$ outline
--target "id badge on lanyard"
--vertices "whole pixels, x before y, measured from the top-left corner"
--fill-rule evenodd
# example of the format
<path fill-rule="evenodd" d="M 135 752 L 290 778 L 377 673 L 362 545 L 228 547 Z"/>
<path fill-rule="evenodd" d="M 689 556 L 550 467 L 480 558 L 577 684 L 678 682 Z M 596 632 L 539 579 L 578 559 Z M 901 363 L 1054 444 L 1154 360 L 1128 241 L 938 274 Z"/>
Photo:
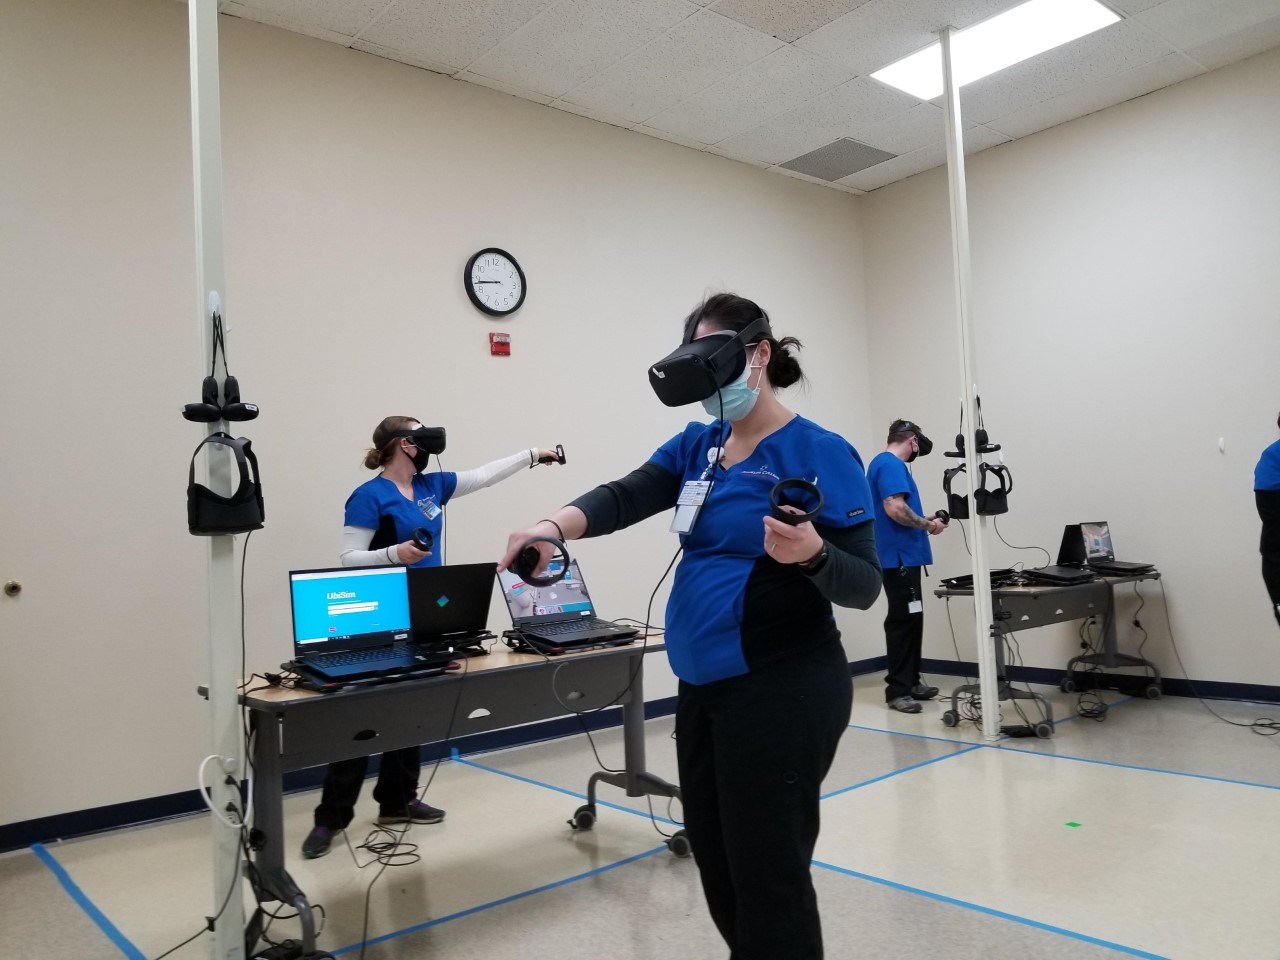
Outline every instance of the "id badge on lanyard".
<path fill-rule="evenodd" d="M 689 480 L 684 483 L 679 495 L 675 512 L 669 530 L 678 534 L 688 534 L 692 529 L 700 510 L 708 495 L 712 482 L 707 479 L 721 455 L 721 448 L 713 447 L 708 453 L 708 464 L 698 480 Z"/>

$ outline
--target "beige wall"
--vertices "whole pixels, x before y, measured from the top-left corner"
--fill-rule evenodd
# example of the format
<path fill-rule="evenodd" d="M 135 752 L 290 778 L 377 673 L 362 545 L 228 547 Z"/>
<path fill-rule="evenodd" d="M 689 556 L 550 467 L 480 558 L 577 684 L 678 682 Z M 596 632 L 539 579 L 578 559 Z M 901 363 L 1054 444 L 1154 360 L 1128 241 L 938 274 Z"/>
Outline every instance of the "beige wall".
<path fill-rule="evenodd" d="M 565 444 L 569 466 L 526 473 L 450 507 L 449 560 L 496 559 L 508 530 L 635 466 L 696 412 L 664 409 L 646 385 L 645 364 L 672 348 L 681 318 L 707 290 L 735 289 L 770 309 L 778 331 L 802 337 L 811 391 L 793 396 L 794 407 L 866 448 L 871 438 L 859 200 L 332 45 L 224 17 L 221 22 L 229 340 L 232 369 L 263 417 L 245 426 L 262 462 L 269 525 L 250 540 L 246 594 L 248 667 L 269 670 L 290 655 L 286 571 L 335 564 L 344 497 L 369 475 L 358 464 L 372 428 L 387 413 L 408 413 L 449 428 L 445 468 L 462 470 L 527 445 Z M 204 543 L 185 532 L 186 463 L 202 431 L 178 417 L 182 404 L 197 399 L 198 378 L 185 7 L 165 0 L 0 2 L 0 317 L 0 408 L 6 413 L 0 495 L 0 577 L 25 583 L 20 599 L 0 599 L 0 768 L 0 824 L 190 789 L 207 741 L 205 712 L 194 687 L 205 678 Z M 605 614 L 637 617 L 676 544 L 659 518 L 610 540 L 584 543 L 578 551 Z M 515 319 L 499 325 L 472 309 L 460 285 L 465 258 L 488 244 L 513 251 L 529 275 L 530 298 Z M 880 651 L 878 617 L 841 613 L 852 658 Z M 656 664 L 646 681 L 650 698 L 674 694 L 674 679 Z M 513 334 L 511 359 L 487 356 L 489 330 Z"/>
<path fill-rule="evenodd" d="M 1280 152 L 1280 52 L 1272 52 L 971 158 L 968 167 L 973 283 L 972 312 L 981 395 L 991 436 L 1002 444 L 1017 486 L 998 529 L 1012 545 L 1042 544 L 1056 555 L 1063 523 L 1108 519 L 1120 557 L 1155 562 L 1163 572 L 1174 636 L 1192 679 L 1280 684 L 1280 646 L 1258 570 L 1258 520 L 1252 500 L 1252 469 L 1262 448 L 1276 437 L 1280 350 L 1280 190 L 1275 161 Z M 945 170 L 937 170 L 883 189 L 864 199 L 874 423 L 913 416 L 948 449 L 957 430 L 960 388 L 950 270 L 950 241 Z M 1021 636 L 1021 652 L 1029 665 L 1059 668 L 1078 649 L 1074 626 Z M 1147 585 L 1141 621 L 1152 634 L 1146 651 L 1170 677 L 1183 675 L 1170 650 L 1159 586 Z M 954 657 L 942 604 L 933 600 L 927 608 L 926 656 Z M 941 471 L 954 463 L 936 456 L 915 465 L 927 509 L 942 506 Z M 936 573 L 946 576 L 970 568 L 957 530 L 936 542 Z M 1006 549 L 992 534 L 992 565 L 1043 564 L 1043 554 Z M 964 658 L 973 659 L 972 606 L 953 603 Z M 1120 605 L 1122 641 L 1129 636 L 1135 600 Z"/>

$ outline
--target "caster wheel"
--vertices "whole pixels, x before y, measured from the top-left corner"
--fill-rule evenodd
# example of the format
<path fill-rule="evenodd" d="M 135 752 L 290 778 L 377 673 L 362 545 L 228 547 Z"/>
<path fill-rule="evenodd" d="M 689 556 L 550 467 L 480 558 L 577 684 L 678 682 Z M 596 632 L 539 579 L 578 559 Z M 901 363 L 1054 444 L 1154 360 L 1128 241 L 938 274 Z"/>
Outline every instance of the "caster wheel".
<path fill-rule="evenodd" d="M 1077 690 L 1076 682 L 1071 677 L 1066 677 L 1059 682 L 1059 689 L 1064 693 L 1071 693 Z"/>
<path fill-rule="evenodd" d="M 1034 725 L 1034 732 L 1037 737 L 1043 739 L 1048 739 L 1052 737 L 1054 729 L 1052 724 L 1042 721 Z"/>
<path fill-rule="evenodd" d="M 587 831 L 592 829 L 596 819 L 595 809 L 593 805 L 588 804 L 579 807 L 574 813 L 573 817 L 568 823 L 576 830 Z"/>
<path fill-rule="evenodd" d="M 959 718 L 957 712 L 953 710 L 946 710 L 941 717 L 942 722 L 945 726 L 952 727 L 957 727 Z"/>
<path fill-rule="evenodd" d="M 671 853 L 678 858 L 687 858 L 691 856 L 691 846 L 687 836 L 684 830 L 677 830 L 666 842 Z"/>
<path fill-rule="evenodd" d="M 1152 700 L 1156 700 L 1161 699 L 1162 695 L 1161 685 L 1154 683 L 1147 685 L 1144 692 L 1147 699 Z"/>

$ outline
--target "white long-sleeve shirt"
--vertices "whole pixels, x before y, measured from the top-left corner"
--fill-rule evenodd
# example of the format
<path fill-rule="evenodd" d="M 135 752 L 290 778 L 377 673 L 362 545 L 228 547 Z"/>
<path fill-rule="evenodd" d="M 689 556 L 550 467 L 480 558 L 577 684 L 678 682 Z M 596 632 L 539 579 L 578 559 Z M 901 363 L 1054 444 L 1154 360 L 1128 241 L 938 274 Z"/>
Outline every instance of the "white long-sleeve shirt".
<path fill-rule="evenodd" d="M 456 473 L 456 485 L 451 498 L 461 497 L 493 485 L 511 476 L 520 470 L 535 466 L 538 458 L 538 448 L 529 448 L 472 469 Z M 387 565 L 400 563 L 397 545 L 372 551 L 368 549 L 376 531 L 365 527 L 345 526 L 343 530 L 340 561 L 343 566 Z"/>

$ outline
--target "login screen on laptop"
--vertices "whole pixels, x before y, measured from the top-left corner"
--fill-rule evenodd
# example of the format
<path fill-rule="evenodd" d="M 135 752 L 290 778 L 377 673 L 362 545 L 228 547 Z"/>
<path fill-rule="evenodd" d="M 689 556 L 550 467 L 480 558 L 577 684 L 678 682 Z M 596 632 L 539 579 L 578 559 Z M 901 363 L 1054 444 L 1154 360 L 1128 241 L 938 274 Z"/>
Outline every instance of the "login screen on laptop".
<path fill-rule="evenodd" d="M 295 642 L 300 650 L 327 642 L 357 638 L 386 642 L 409 630 L 410 622 L 406 571 L 404 567 L 307 571 L 290 573 Z"/>

